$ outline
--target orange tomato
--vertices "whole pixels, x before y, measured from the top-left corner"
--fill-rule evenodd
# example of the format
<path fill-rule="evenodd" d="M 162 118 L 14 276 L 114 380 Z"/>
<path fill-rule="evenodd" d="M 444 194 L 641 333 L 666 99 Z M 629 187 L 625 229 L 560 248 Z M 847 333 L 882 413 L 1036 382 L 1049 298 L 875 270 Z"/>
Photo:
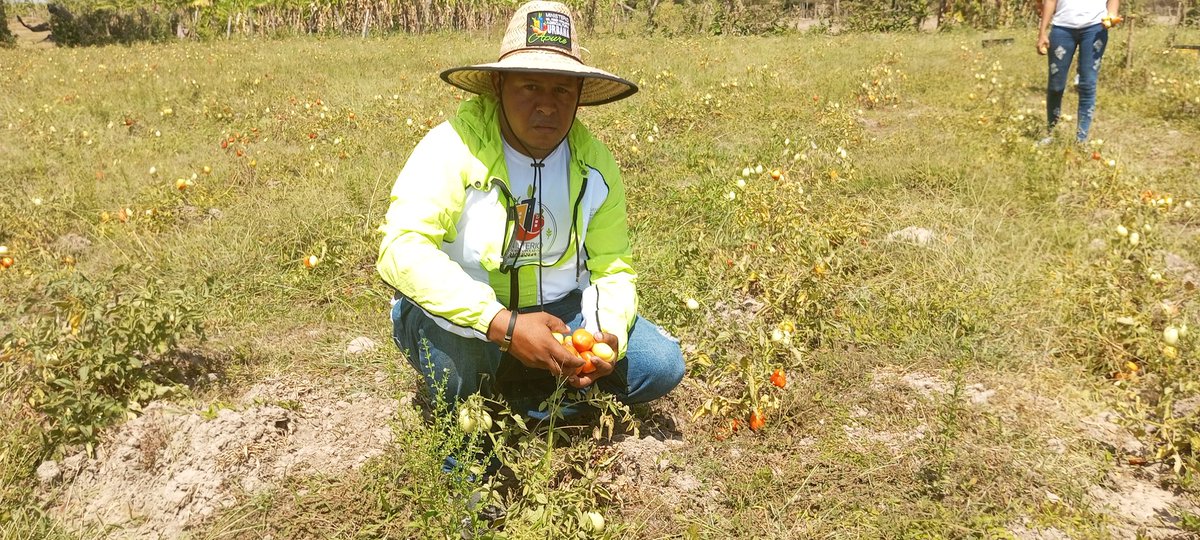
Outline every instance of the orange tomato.
<path fill-rule="evenodd" d="M 780 388 L 784 388 L 787 384 L 786 375 L 782 369 L 776 369 L 770 377 L 770 382 L 776 386 Z"/>
<path fill-rule="evenodd" d="M 752 411 L 749 417 L 749 425 L 752 430 L 757 431 L 765 426 L 766 420 L 765 415 L 756 406 Z"/>
<path fill-rule="evenodd" d="M 12 267 L 15 262 L 13 258 L 7 256 L 0 258 L 0 266 L 6 269 Z"/>
<path fill-rule="evenodd" d="M 585 329 L 581 328 L 574 331 L 571 336 L 574 347 L 578 352 L 590 351 L 595 344 L 595 340 L 592 334 Z"/>
<path fill-rule="evenodd" d="M 578 371 L 583 374 L 588 374 L 594 372 L 597 368 L 593 362 L 599 358 L 593 353 L 588 351 L 581 354 L 584 361 L 584 365 Z"/>

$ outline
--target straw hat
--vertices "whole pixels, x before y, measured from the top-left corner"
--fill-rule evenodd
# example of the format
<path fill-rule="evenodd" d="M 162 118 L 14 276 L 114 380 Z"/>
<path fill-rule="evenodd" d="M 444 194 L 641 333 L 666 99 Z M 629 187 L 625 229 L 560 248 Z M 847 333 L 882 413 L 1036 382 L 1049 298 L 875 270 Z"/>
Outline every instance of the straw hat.
<path fill-rule="evenodd" d="M 491 72 L 537 72 L 582 77 L 584 81 L 579 105 L 599 105 L 623 99 L 637 92 L 637 86 L 633 83 L 602 70 L 585 65 L 581 59 L 578 38 L 570 8 L 559 2 L 535 0 L 521 5 L 510 21 L 501 45 L 499 60 L 492 63 L 448 69 L 441 73 L 441 78 L 454 86 L 476 94 L 489 94 L 494 92 L 491 77 Z"/>

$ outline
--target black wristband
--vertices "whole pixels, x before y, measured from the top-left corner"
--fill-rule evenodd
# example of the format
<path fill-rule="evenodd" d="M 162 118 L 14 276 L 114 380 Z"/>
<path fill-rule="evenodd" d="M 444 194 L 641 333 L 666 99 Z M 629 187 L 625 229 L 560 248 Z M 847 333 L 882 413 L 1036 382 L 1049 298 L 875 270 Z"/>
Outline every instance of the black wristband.
<path fill-rule="evenodd" d="M 502 352 L 507 352 L 511 346 L 514 333 L 517 316 L 517 312 L 514 310 L 510 312 L 510 319 L 508 325 L 507 330 L 502 342 L 499 347 Z"/>

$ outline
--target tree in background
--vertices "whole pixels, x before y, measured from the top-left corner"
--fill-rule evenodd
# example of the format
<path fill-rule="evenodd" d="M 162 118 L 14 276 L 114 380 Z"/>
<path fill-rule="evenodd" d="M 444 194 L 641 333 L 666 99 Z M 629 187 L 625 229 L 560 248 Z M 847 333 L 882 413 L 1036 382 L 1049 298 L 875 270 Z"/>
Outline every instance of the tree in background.
<path fill-rule="evenodd" d="M 926 0 L 847 0 L 842 3 L 846 12 L 846 23 L 849 28 L 857 31 L 880 32 L 897 31 L 909 29 L 918 30 L 928 14 L 928 5 Z"/>
<path fill-rule="evenodd" d="M 6 3 L 4 0 L 0 0 L 0 47 L 11 47 L 15 45 L 15 37 L 8 28 L 8 17 L 6 11 Z"/>

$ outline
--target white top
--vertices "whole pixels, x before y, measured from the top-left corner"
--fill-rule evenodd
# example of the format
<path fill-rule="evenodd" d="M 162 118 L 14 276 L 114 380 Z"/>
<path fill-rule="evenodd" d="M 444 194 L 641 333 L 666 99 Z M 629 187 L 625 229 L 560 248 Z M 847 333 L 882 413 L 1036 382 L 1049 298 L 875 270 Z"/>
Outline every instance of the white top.
<path fill-rule="evenodd" d="M 572 210 L 569 199 L 568 182 L 569 145 L 561 144 L 542 161 L 541 181 L 540 186 L 534 186 L 534 169 L 531 165 L 535 160 L 521 153 L 505 141 L 504 154 L 508 171 L 509 188 L 517 203 L 517 243 L 521 246 L 517 266 L 536 264 L 539 259 L 546 265 L 552 265 L 566 252 L 570 239 Z M 530 211 L 540 205 L 540 209 L 532 216 Z"/>
<path fill-rule="evenodd" d="M 1053 25 L 1073 29 L 1083 28 L 1102 23 L 1103 18 L 1107 15 L 1106 0 L 1058 0 L 1054 14 L 1051 21 Z"/>

